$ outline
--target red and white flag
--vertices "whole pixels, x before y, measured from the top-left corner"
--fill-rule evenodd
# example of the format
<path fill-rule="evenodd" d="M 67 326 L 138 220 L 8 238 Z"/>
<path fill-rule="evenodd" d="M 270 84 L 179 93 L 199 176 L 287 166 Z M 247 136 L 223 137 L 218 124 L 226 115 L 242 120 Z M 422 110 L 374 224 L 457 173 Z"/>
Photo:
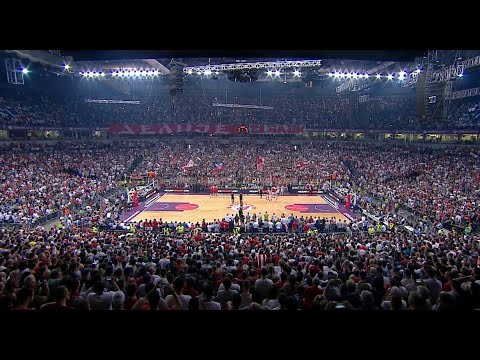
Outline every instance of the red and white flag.
<path fill-rule="evenodd" d="M 265 158 L 259 155 L 258 157 L 257 155 L 257 169 L 258 171 L 262 171 L 264 166 L 265 160 Z"/>
<path fill-rule="evenodd" d="M 191 168 L 195 165 L 193 160 L 190 160 L 187 164 L 182 167 L 184 172 L 185 172 L 190 168 Z"/>
<path fill-rule="evenodd" d="M 297 163 L 296 167 L 300 169 L 302 169 L 306 167 L 310 164 L 311 161 L 302 161 L 298 163 Z"/>

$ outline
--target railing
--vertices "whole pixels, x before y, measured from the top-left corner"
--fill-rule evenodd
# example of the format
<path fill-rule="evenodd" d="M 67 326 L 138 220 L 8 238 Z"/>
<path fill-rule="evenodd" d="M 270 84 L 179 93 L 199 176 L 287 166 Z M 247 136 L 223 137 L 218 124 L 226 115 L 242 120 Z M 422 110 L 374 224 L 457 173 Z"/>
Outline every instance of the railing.
<path fill-rule="evenodd" d="M 48 222 L 58 218 L 61 216 L 62 212 L 59 210 L 52 213 L 50 214 L 39 218 L 35 223 L 35 224 L 39 225 L 43 225 Z"/>

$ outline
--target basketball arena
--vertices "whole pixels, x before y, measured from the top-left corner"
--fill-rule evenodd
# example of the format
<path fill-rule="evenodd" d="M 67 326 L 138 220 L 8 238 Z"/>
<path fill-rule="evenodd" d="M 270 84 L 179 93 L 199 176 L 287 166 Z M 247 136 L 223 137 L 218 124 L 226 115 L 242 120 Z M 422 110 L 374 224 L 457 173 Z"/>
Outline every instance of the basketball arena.
<path fill-rule="evenodd" d="M 0 310 L 75 311 L 116 310 L 120 314 L 133 311 L 277 311 L 386 312 L 396 310 L 435 311 L 453 310 L 472 311 L 480 309 L 480 50 L 433 50 L 338 53 L 323 51 L 308 57 L 260 57 L 259 52 L 245 56 L 205 57 L 134 51 L 120 60 L 116 51 L 42 50 L 0 50 Z"/>

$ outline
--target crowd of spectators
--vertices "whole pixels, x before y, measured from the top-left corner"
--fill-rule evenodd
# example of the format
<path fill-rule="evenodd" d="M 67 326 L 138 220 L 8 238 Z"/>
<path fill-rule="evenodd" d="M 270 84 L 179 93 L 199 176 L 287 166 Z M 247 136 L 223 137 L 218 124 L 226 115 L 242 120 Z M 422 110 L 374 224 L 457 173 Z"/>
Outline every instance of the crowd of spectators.
<path fill-rule="evenodd" d="M 68 215 L 75 208 L 83 204 L 92 204 L 100 200 L 101 196 L 108 191 L 117 188 L 124 178 L 128 167 L 135 157 L 134 149 L 128 142 L 119 144 L 83 143 L 62 143 L 55 146 L 24 144 L 0 148 L 0 179 L 1 183 L 0 200 L 0 223 L 23 223 L 34 225 L 38 219 L 59 211 Z"/>
<path fill-rule="evenodd" d="M 218 123 L 231 124 L 254 124 L 263 123 L 303 125 L 310 129 L 337 129 L 360 128 L 386 130 L 456 129 L 468 129 L 479 128 L 479 113 L 478 100 L 464 99 L 452 101 L 447 121 L 428 124 L 416 122 L 416 99 L 410 96 L 371 97 L 369 102 L 358 104 L 357 108 L 351 104 L 351 98 L 336 96 L 328 97 L 283 95 L 258 98 L 237 96 L 227 99 L 211 95 L 186 93 L 175 97 L 153 95 L 139 99 L 141 104 L 110 104 L 86 103 L 83 98 L 77 98 L 70 96 L 62 98 L 43 95 L 39 97 L 14 95 L 0 98 L 0 120 L 3 125 L 16 126 L 59 127 L 107 127 L 113 124 L 199 123 L 206 124 Z M 212 105 L 226 103 L 246 105 L 269 106 L 273 109 L 231 108 Z"/>
<path fill-rule="evenodd" d="M 466 98 L 459 100 L 451 101 L 449 111 L 448 119 L 447 124 L 455 123 L 455 127 L 461 129 L 478 129 L 480 126 L 480 102 L 478 97 L 473 98 Z"/>
<path fill-rule="evenodd" d="M 480 176 L 478 172 L 480 151 L 475 148 L 464 147 L 436 149 L 426 147 L 406 146 L 382 146 L 376 147 L 374 152 L 370 146 L 357 145 L 355 149 L 355 156 L 348 157 L 357 175 L 349 180 L 353 190 L 360 195 L 359 200 L 364 206 L 368 206 L 372 196 L 381 200 L 383 214 L 389 212 L 396 207 L 405 206 L 420 214 L 440 228 L 446 223 L 461 225 L 465 226 L 469 224 L 476 228 L 480 223 Z"/>
<path fill-rule="evenodd" d="M 0 309 L 49 311 L 54 310 L 144 310 L 330 310 L 339 311 L 362 310 L 471 310 L 480 308 L 480 270 L 478 257 L 479 239 L 473 236 L 438 236 L 413 237 L 404 232 L 392 232 L 372 235 L 364 232 L 309 235 L 295 234 L 246 235 L 191 233 L 165 235 L 146 231 L 124 234 L 108 231 L 93 232 L 86 228 L 66 230 L 52 228 L 49 232 L 40 228 L 29 230 L 2 230 L 0 269 Z"/>
<path fill-rule="evenodd" d="M 416 115 L 415 98 L 413 97 L 396 96 L 394 97 L 385 97 L 371 98 L 360 111 L 365 111 L 368 118 L 368 128 L 371 130 L 392 130 L 413 129 L 414 127 Z"/>
<path fill-rule="evenodd" d="M 0 124 L 3 125 L 23 127 L 27 126 L 44 127 L 56 127 L 81 126 L 80 120 L 74 108 L 75 102 L 70 99 L 66 99 L 60 100 L 51 98 L 47 96 L 32 97 L 28 96 L 23 97 L 19 96 L 13 98 L 0 97 Z"/>
<path fill-rule="evenodd" d="M 151 170 L 156 171 L 158 181 L 168 187 L 185 187 L 191 184 L 199 184 L 205 186 L 216 185 L 221 187 L 235 185 L 242 187 L 255 187 L 277 185 L 304 185 L 308 183 L 321 187 L 331 174 L 336 173 L 339 179 L 345 172 L 339 164 L 337 147 L 327 143 L 306 143 L 301 146 L 268 143 L 264 145 L 257 145 L 243 142 L 224 144 L 214 140 L 199 140 L 193 145 L 184 142 L 166 143 L 158 143 L 142 150 L 143 161 L 136 170 L 142 173 Z M 265 159 L 261 171 L 257 171 L 257 160 L 260 156 Z M 218 172 L 213 163 L 223 163 L 223 168 Z M 192 160 L 193 166 L 183 169 Z"/>
<path fill-rule="evenodd" d="M 2 309 L 78 310 L 170 310 L 296 310 L 436 310 L 480 308 L 480 240 L 477 234 L 480 210 L 479 150 L 471 147 L 432 148 L 403 145 L 336 143 L 306 143 L 298 145 L 258 145 L 236 142 L 225 144 L 210 140 L 191 143 L 143 142 L 135 141 L 111 143 L 59 143 L 55 146 L 20 144 L 0 150 L 2 185 L 0 204 L 4 223 L 12 220 L 25 225 L 17 228 L 0 226 L 0 305 Z M 230 231 L 231 224 L 239 224 L 235 216 L 217 220 L 218 227 L 198 220 L 177 231 L 175 224 L 120 226 L 114 226 L 126 203 L 124 186 L 128 169 L 139 158 L 134 176 L 154 170 L 160 186 L 216 183 L 220 186 L 312 183 L 319 187 L 329 182 L 332 188 L 347 188 L 354 196 L 354 206 L 381 214 L 389 220 L 399 216 L 399 206 L 405 206 L 434 221 L 434 231 L 410 231 L 399 226 L 387 227 L 363 217 L 349 224 L 326 220 L 322 227 L 322 219 L 273 219 L 271 213 L 262 230 L 245 228 L 238 234 Z M 62 211 L 61 224 L 47 230 L 35 224 L 35 218 L 57 210 Z M 108 201 L 104 194 L 120 187 L 118 199 Z M 462 231 L 445 231 L 447 222 L 462 226 Z M 257 156 L 265 158 L 262 171 L 257 170 Z M 211 162 L 224 162 L 223 168 L 216 172 Z M 291 227 L 277 229 L 277 222 Z M 192 159 L 195 165 L 182 170 Z M 371 198 L 380 199 L 374 206 Z M 166 225 L 172 231 L 162 231 Z"/>

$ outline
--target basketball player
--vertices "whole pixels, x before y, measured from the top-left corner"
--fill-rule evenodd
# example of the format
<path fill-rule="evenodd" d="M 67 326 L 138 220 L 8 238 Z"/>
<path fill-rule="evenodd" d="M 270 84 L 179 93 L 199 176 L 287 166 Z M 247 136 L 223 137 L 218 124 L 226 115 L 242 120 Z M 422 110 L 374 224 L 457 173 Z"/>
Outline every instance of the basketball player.
<path fill-rule="evenodd" d="M 243 206 L 243 195 L 241 192 L 239 195 L 240 208 L 244 207 Z"/>
<path fill-rule="evenodd" d="M 277 200 L 277 192 L 276 187 L 272 187 L 271 190 L 272 201 L 273 200 Z"/>
<path fill-rule="evenodd" d="M 234 198 L 234 194 L 232 191 L 231 196 L 231 204 L 234 205 L 235 197 Z"/>

